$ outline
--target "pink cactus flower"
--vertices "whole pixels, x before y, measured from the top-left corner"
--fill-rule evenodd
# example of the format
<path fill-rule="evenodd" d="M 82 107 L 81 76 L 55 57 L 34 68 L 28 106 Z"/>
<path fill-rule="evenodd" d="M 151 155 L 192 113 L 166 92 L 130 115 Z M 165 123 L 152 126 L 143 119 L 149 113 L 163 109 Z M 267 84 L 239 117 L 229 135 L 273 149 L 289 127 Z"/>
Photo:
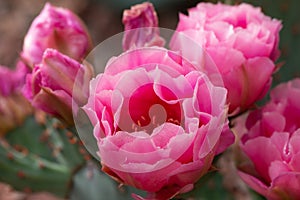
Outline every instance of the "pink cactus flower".
<path fill-rule="evenodd" d="M 187 52 L 188 57 L 191 51 L 196 50 L 186 43 L 186 38 L 189 38 L 206 50 L 205 56 L 209 56 L 215 63 L 223 79 L 224 85 L 228 91 L 227 101 L 229 104 L 229 111 L 232 115 L 237 114 L 249 108 L 259 99 L 264 96 L 269 88 L 271 81 L 271 76 L 275 69 L 274 61 L 278 58 L 279 54 L 278 46 L 279 40 L 279 32 L 282 26 L 280 21 L 276 20 L 264 15 L 260 9 L 244 3 L 239 5 L 232 6 L 219 3 L 218 4 L 206 3 L 199 3 L 197 6 L 188 10 L 188 16 L 181 14 L 179 16 L 179 21 L 177 28 L 170 45 L 172 50 L 181 50 Z M 196 57 L 191 57 L 191 61 L 197 61 Z M 199 53 L 199 57 L 204 56 Z"/>
<path fill-rule="evenodd" d="M 299 120 L 300 116 L 300 79 L 295 79 L 287 83 L 281 84 L 271 91 L 271 99 L 269 103 L 259 110 L 254 111 L 249 114 L 246 120 L 241 121 L 244 125 L 244 130 L 240 145 L 242 151 L 248 157 L 243 162 L 239 163 L 239 174 L 244 181 L 253 189 L 267 198 L 271 200 L 291 199 L 295 200 L 300 198 L 300 124 Z"/>
<path fill-rule="evenodd" d="M 168 199 L 179 193 L 183 193 L 192 189 L 194 183 L 210 169 L 212 161 L 215 155 L 225 150 L 233 141 L 233 136 L 228 127 L 227 121 L 226 88 L 213 86 L 206 75 L 194 69 L 193 65 L 176 53 L 160 47 L 146 47 L 130 50 L 109 61 L 104 72 L 91 81 L 90 96 L 84 108 L 94 127 L 94 135 L 98 144 L 98 153 L 103 167 L 103 171 L 121 182 L 149 192 L 148 199 Z M 134 194 L 135 199 L 143 198 Z"/>
<path fill-rule="evenodd" d="M 53 6 L 49 3 L 46 3 L 45 7 L 39 15 L 34 19 L 28 32 L 25 37 L 23 45 L 22 57 L 28 65 L 33 66 L 40 63 L 42 59 L 44 51 L 48 48 L 56 49 L 62 53 L 78 61 L 82 61 L 91 48 L 91 40 L 88 32 L 85 26 L 81 20 L 73 13 L 70 10 Z"/>

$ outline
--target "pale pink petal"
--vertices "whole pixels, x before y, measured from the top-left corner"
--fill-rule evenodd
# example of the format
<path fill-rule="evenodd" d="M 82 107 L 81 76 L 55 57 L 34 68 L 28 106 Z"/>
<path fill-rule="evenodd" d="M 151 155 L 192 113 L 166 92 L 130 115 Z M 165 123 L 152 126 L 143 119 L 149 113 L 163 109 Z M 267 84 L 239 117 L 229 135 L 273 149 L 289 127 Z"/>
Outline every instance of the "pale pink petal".
<path fill-rule="evenodd" d="M 179 22 L 178 22 L 176 30 L 179 32 L 182 31 L 189 29 L 192 29 L 197 28 L 198 20 L 197 18 L 192 18 L 185 15 L 181 13 L 179 13 Z"/>
<path fill-rule="evenodd" d="M 279 161 L 275 161 L 271 163 L 270 162 L 269 173 L 271 180 L 273 180 L 280 176 L 284 174 L 286 174 L 286 173 L 291 171 L 289 167 L 285 162 Z"/>
<path fill-rule="evenodd" d="M 296 130 L 298 131 L 295 131 L 290 139 L 290 143 L 292 150 L 292 151 L 294 154 L 298 154 L 300 151 L 300 129 Z"/>
<path fill-rule="evenodd" d="M 262 117 L 261 124 L 261 130 L 264 136 L 270 137 L 274 132 L 280 132 L 284 131 L 286 123 L 285 117 L 276 112 L 264 112 Z"/>
<path fill-rule="evenodd" d="M 160 128 L 155 129 L 152 134 L 151 138 L 155 145 L 156 146 L 160 148 L 166 148 L 171 138 L 175 137 L 177 135 L 184 134 L 183 130 L 181 127 L 171 123 L 166 123 Z"/>
<path fill-rule="evenodd" d="M 261 25 L 254 25 L 251 27 L 252 33 L 247 30 L 239 30 L 235 35 L 235 39 L 234 48 L 235 48 L 243 53 L 246 58 L 263 57 L 268 57 L 271 53 L 273 49 L 274 42 L 269 44 L 265 42 L 260 40 L 260 38 L 258 38 L 257 33 L 261 31 L 260 29 L 262 29 Z M 268 33 L 271 34 L 273 33 Z"/>
<path fill-rule="evenodd" d="M 208 47 L 207 50 L 208 53 L 216 64 L 220 72 L 220 73 L 224 74 L 228 73 L 233 70 L 236 70 L 242 66 L 246 60 L 241 52 L 232 48 L 225 47 L 221 46 L 215 46 L 213 47 Z"/>
<path fill-rule="evenodd" d="M 225 124 L 223 128 L 222 132 L 220 136 L 220 142 L 216 151 L 216 155 L 217 155 L 224 152 L 230 145 L 234 143 L 235 137 L 235 136 L 232 131 L 229 127 L 228 124 Z"/>
<path fill-rule="evenodd" d="M 268 84 L 270 77 L 273 72 L 275 68 L 274 63 L 270 59 L 266 58 L 261 58 L 257 57 L 257 58 L 247 60 L 245 64 L 241 66 L 238 70 L 235 70 L 223 75 L 224 83 L 225 86 L 228 90 L 228 100 L 231 112 L 239 107 L 243 110 L 247 108 L 253 104 L 259 98 L 263 96 L 266 91 L 265 87 L 269 86 Z M 259 69 L 260 73 L 256 73 Z"/>
<path fill-rule="evenodd" d="M 277 149 L 281 154 L 281 159 L 284 160 L 288 162 L 290 160 L 291 152 L 291 146 L 289 144 L 289 140 L 290 134 L 287 132 L 274 132 L 272 136 L 270 137 L 270 141 L 275 145 Z"/>
<path fill-rule="evenodd" d="M 196 68 L 191 64 L 183 57 L 179 54 L 174 52 L 168 51 L 166 49 L 157 47 L 148 48 L 136 49 L 128 51 L 122 54 L 116 59 L 111 60 L 106 66 L 105 73 L 111 75 L 115 75 L 122 71 L 131 70 L 142 67 L 147 71 L 154 70 L 157 66 L 162 68 L 165 72 L 170 72 L 171 75 L 175 73 L 176 76 L 183 74 L 183 75 L 187 74 L 191 70 Z"/>
<path fill-rule="evenodd" d="M 291 162 L 290 160 L 290 165 L 292 169 L 293 170 L 300 173 L 300 152 L 297 153 L 292 156 Z"/>
<path fill-rule="evenodd" d="M 270 182 L 270 177 L 268 172 L 270 163 L 276 160 L 281 160 L 281 153 L 279 149 L 267 138 L 263 137 L 257 137 L 257 138 L 247 141 L 242 147 L 242 149 L 247 155 L 250 158 L 254 165 L 256 170 L 260 175 L 266 182 Z"/>

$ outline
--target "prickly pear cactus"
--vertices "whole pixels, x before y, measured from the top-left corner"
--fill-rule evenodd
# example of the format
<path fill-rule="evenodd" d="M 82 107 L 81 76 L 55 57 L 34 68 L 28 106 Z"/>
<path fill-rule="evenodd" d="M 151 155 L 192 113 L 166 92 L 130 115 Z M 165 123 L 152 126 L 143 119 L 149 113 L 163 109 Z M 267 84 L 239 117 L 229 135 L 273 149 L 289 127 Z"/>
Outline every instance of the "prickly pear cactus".
<path fill-rule="evenodd" d="M 24 125 L 7 134 L 5 138 L 0 140 L 0 181 L 11 184 L 14 188 L 23 191 L 47 191 L 62 197 L 66 196 L 71 187 L 73 174 L 85 163 L 84 156 L 87 156 L 83 148 L 79 145 L 77 137 L 71 132 L 65 129 L 57 121 L 52 119 L 47 120 L 45 124 L 36 123 L 34 117 L 30 117 L 25 121 Z"/>

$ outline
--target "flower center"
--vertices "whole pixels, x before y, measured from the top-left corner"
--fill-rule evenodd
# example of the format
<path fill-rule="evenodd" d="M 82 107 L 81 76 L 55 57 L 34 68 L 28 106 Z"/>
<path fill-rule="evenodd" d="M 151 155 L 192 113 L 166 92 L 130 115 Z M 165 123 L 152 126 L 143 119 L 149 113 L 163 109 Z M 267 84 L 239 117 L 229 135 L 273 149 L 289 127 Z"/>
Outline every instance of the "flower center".
<path fill-rule="evenodd" d="M 171 90 L 164 86 L 159 86 L 159 92 L 154 91 L 153 84 L 147 84 L 142 86 L 135 90 L 130 98 L 129 103 L 129 113 L 133 123 L 132 126 L 132 131 L 145 131 L 150 134 L 152 133 L 153 129 L 167 122 L 176 124 L 180 126 L 181 120 L 181 107 L 179 102 L 174 103 L 170 103 L 170 100 L 176 100 L 178 99 L 174 93 Z"/>

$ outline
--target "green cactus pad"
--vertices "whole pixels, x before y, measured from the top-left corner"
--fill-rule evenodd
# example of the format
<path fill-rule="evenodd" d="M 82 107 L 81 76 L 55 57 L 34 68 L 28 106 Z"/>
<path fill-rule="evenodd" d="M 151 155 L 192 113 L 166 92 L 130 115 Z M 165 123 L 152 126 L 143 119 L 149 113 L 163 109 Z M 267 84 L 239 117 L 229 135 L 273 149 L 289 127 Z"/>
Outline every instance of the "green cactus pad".
<path fill-rule="evenodd" d="M 33 117 L 29 117 L 24 123 L 24 125 L 7 134 L 5 139 L 0 140 L 0 181 L 8 183 L 16 189 L 23 191 L 47 191 L 62 197 L 67 196 L 72 184 L 72 176 L 85 162 L 84 157 L 80 151 L 80 146 L 77 141 L 77 137 L 67 130 L 56 125 L 57 121 L 52 119 L 47 121 L 46 124 L 38 124 Z"/>

